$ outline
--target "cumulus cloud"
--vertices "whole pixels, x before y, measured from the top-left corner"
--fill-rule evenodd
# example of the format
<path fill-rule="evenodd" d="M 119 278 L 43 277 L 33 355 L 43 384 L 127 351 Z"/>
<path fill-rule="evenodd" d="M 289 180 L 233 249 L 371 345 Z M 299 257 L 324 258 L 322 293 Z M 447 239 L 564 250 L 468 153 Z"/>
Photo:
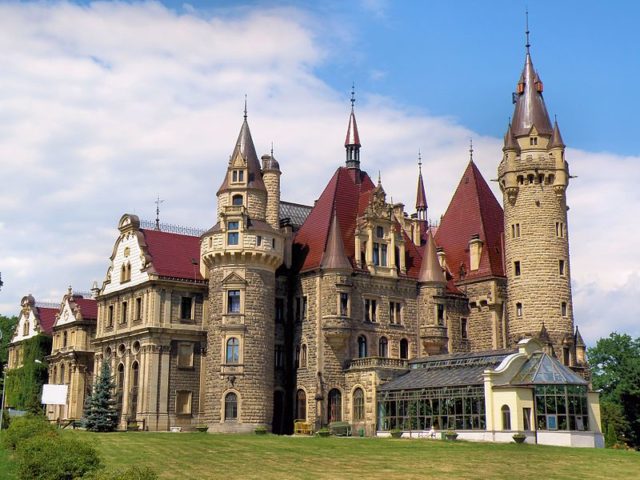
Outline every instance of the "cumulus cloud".
<path fill-rule="evenodd" d="M 68 284 L 85 291 L 106 272 L 119 218 L 126 211 L 152 220 L 157 194 L 163 199 L 161 221 L 205 228 L 215 223 L 215 196 L 241 123 L 244 95 L 248 94 L 249 120 L 258 154 L 267 152 L 272 144 L 283 171 L 283 199 L 311 204 L 337 166 L 344 162 L 343 142 L 348 114 L 347 92 L 336 92 L 316 74 L 317 69 L 337 56 L 337 44 L 349 49 L 350 41 L 341 31 L 322 30 L 308 12 L 293 8 L 240 10 L 221 14 L 202 13 L 191 7 L 177 13 L 155 3 L 94 3 L 82 6 L 65 3 L 0 4 L 0 48 L 3 58 L 0 94 L 0 170 L 4 183 L 0 193 L 0 267 L 5 285 L 0 295 L 0 313 L 15 314 L 22 295 L 31 292 L 40 300 L 59 302 Z M 631 312 L 621 308 L 609 317 L 603 307 L 614 297 L 619 305 L 630 305 L 637 292 L 639 254 L 628 239 L 638 238 L 640 228 L 627 217 L 640 206 L 640 198 L 630 179 L 638 178 L 640 159 L 570 150 L 568 156 L 575 176 L 569 194 L 576 319 L 588 341 L 603 333 L 601 325 L 634 333 Z M 479 136 L 453 119 L 433 116 L 372 92 L 360 92 L 356 106 L 362 142 L 362 166 L 375 178 L 379 170 L 388 196 L 414 210 L 417 152 L 421 148 L 431 219 L 443 214 L 469 158 L 468 141 L 473 136 L 474 158 L 488 181 L 494 177 L 501 153 L 501 139 Z M 375 15 L 384 15 L 385 2 L 363 2 Z M 489 182 L 500 199 L 495 182 Z"/>

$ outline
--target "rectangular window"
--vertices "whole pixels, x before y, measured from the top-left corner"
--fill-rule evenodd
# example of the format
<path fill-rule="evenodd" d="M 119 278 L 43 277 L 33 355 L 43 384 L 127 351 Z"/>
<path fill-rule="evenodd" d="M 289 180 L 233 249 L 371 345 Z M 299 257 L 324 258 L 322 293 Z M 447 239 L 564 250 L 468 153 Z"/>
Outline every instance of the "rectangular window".
<path fill-rule="evenodd" d="M 276 249 L 276 240 L 274 237 L 272 240 L 272 248 L 275 249 Z"/>
<path fill-rule="evenodd" d="M 468 328 L 467 319 L 465 318 L 461 318 L 460 321 L 460 328 L 461 338 L 463 339 L 467 339 L 468 337 Z"/>
<path fill-rule="evenodd" d="M 239 171 L 238 178 L 239 178 L 239 182 L 243 182 L 244 180 L 244 171 L 240 170 L 242 171 Z"/>
<path fill-rule="evenodd" d="M 178 347 L 177 368 L 192 368 L 194 365 L 193 361 L 194 359 L 194 343 L 178 343 Z"/>
<path fill-rule="evenodd" d="M 520 276 L 521 274 L 521 268 L 520 261 L 515 261 L 514 264 L 514 275 L 516 276 Z"/>
<path fill-rule="evenodd" d="M 440 326 L 444 325 L 445 313 L 445 309 L 443 304 L 437 304 L 437 322 Z"/>
<path fill-rule="evenodd" d="M 113 327 L 114 319 L 114 307 L 115 306 L 111 305 L 108 307 L 107 326 L 108 327 Z"/>
<path fill-rule="evenodd" d="M 281 345 L 275 345 L 275 368 L 278 369 L 283 369 L 284 367 L 284 347 Z"/>
<path fill-rule="evenodd" d="M 390 301 L 389 304 L 389 311 L 390 323 L 400 325 L 402 322 L 401 316 L 402 312 L 402 304 L 399 302 Z"/>
<path fill-rule="evenodd" d="M 378 243 L 373 243 L 373 263 L 376 267 L 380 265 L 380 247 Z"/>
<path fill-rule="evenodd" d="M 380 226 L 376 227 L 376 237 L 379 238 L 383 238 L 384 236 L 384 228 Z"/>
<path fill-rule="evenodd" d="M 135 315 L 134 320 L 137 321 L 141 320 L 142 316 L 142 298 L 136 298 L 135 303 Z"/>
<path fill-rule="evenodd" d="M 565 264 L 564 260 L 559 260 L 559 273 L 561 276 L 565 275 Z"/>
<path fill-rule="evenodd" d="M 516 223 L 511 225 L 512 229 L 512 238 L 519 238 L 520 236 L 520 224 L 518 223 Z"/>
<path fill-rule="evenodd" d="M 376 322 L 377 314 L 377 301 L 374 299 L 365 299 L 365 322 Z"/>
<path fill-rule="evenodd" d="M 275 317 L 276 323 L 283 323 L 285 318 L 285 308 L 284 299 L 282 298 L 276 298 L 275 305 Z"/>
<path fill-rule="evenodd" d="M 556 222 L 556 236 L 559 238 L 564 238 L 565 234 L 564 224 L 561 222 Z"/>
<path fill-rule="evenodd" d="M 523 422 L 524 430 L 526 431 L 530 431 L 531 429 L 531 408 L 523 408 Z"/>
<path fill-rule="evenodd" d="M 345 292 L 341 292 L 340 295 L 340 315 L 343 316 L 349 316 L 349 294 Z"/>
<path fill-rule="evenodd" d="M 232 314 L 240 314 L 240 290 L 227 290 L 227 313 Z"/>
<path fill-rule="evenodd" d="M 262 242 L 262 236 L 258 235 L 257 237 L 256 235 L 256 244 L 257 246 L 261 246 Z"/>
<path fill-rule="evenodd" d="M 232 173 L 232 182 L 237 182 L 238 180 L 238 171 L 234 170 Z"/>
<path fill-rule="evenodd" d="M 299 321 L 306 318 L 307 312 L 307 299 L 306 295 L 301 297 L 296 297 L 296 320 Z"/>
<path fill-rule="evenodd" d="M 127 323 L 128 307 L 128 303 L 126 302 L 122 302 L 121 318 L 121 322 L 119 323 L 123 324 Z"/>
<path fill-rule="evenodd" d="M 181 297 L 180 318 L 182 320 L 188 320 L 192 319 L 193 299 L 190 297 Z"/>
<path fill-rule="evenodd" d="M 381 260 L 380 262 L 381 266 L 387 266 L 387 246 L 386 244 L 382 244 L 381 247 Z"/>
<path fill-rule="evenodd" d="M 561 313 L 563 317 L 566 317 L 567 315 L 567 304 L 566 302 L 562 302 L 561 305 Z"/>
<path fill-rule="evenodd" d="M 239 241 L 239 221 L 231 221 L 227 223 L 227 245 L 238 245 Z"/>
<path fill-rule="evenodd" d="M 516 303 L 516 314 L 518 317 L 522 317 L 523 313 L 522 303 Z"/>
<path fill-rule="evenodd" d="M 176 414 L 181 415 L 190 415 L 191 413 L 192 395 L 192 391 L 176 391 Z"/>

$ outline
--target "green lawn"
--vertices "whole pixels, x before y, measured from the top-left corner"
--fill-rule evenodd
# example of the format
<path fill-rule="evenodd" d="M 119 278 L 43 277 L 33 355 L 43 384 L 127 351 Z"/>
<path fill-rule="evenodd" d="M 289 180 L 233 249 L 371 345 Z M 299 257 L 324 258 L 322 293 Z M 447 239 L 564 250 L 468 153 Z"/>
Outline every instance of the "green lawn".
<path fill-rule="evenodd" d="M 563 479 L 640 478 L 640 453 L 614 450 L 576 449 L 527 445 L 450 442 L 435 440 L 281 437 L 276 436 L 151 433 L 125 433 L 97 434 L 75 431 L 64 434 L 77 436 L 96 446 L 107 466 L 123 466 L 133 464 L 150 466 L 166 479 L 258 478 L 262 479 L 319 478 L 393 478 L 410 479 L 414 478 L 497 479 L 530 478 Z M 0 451 L 0 476 L 7 479 L 7 452 Z"/>

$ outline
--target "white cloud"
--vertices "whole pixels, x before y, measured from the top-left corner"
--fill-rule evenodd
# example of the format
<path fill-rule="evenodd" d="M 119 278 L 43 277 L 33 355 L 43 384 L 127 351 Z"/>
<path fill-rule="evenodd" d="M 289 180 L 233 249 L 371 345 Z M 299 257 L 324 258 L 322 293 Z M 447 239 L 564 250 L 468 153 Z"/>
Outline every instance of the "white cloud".
<path fill-rule="evenodd" d="M 93 280 L 104 278 L 120 215 L 127 211 L 153 219 L 156 195 L 163 197 L 162 221 L 208 228 L 215 220 L 215 195 L 241 123 L 244 93 L 248 94 L 250 124 L 259 155 L 269 150 L 272 141 L 283 172 L 283 199 L 312 204 L 336 167 L 344 162 L 343 142 L 348 116 L 348 92 L 335 92 L 315 74 L 317 68 L 351 45 L 348 34 L 319 27 L 310 14 L 294 9 L 257 9 L 209 17 L 190 7 L 180 15 L 156 3 L 97 3 L 81 6 L 65 3 L 0 4 L 0 51 L 4 60 L 0 95 L 0 169 L 4 183 L 0 193 L 0 267 L 5 285 L 0 295 L 0 313 L 15 314 L 22 296 L 31 291 L 38 299 L 57 302 L 70 283 L 78 290 L 88 290 Z M 639 177 L 640 159 L 570 150 L 568 156 L 575 178 L 569 190 L 571 240 L 576 318 L 588 340 L 615 328 L 633 332 L 632 299 L 636 297 L 640 254 L 633 245 L 640 228 L 629 216 L 640 209 L 640 199 L 632 180 Z M 468 138 L 474 137 L 474 158 L 488 181 L 494 177 L 501 152 L 501 139 L 479 136 L 450 118 L 434 117 L 370 92 L 359 92 L 357 112 L 362 142 L 362 165 L 375 178 L 379 169 L 388 195 L 414 209 L 417 151 L 421 149 L 431 218 L 443 213 L 468 161 Z M 612 298 L 628 307 L 608 316 L 605 306 Z M 384 15 L 384 2 L 366 2 L 373 11 Z"/>

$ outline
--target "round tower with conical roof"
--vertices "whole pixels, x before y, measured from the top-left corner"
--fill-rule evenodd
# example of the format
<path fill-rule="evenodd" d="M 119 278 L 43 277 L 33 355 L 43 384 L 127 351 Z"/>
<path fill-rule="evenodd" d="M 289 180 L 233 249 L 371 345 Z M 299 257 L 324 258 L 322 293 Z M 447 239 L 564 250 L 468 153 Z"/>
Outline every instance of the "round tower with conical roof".
<path fill-rule="evenodd" d="M 498 170 L 499 185 L 503 193 L 505 236 L 505 269 L 508 281 L 507 304 L 509 343 L 514 346 L 520 338 L 537 336 L 544 325 L 557 356 L 567 365 L 575 364 L 575 356 L 567 216 L 566 190 L 569 180 L 568 164 L 565 159 L 565 148 L 557 122 L 552 126 L 543 97 L 543 84 L 532 63 L 527 33 L 525 65 L 513 97 L 515 107 L 512 121 L 508 127 L 504 140 L 503 157 Z"/>
<path fill-rule="evenodd" d="M 212 432 L 249 432 L 262 425 L 271 430 L 274 391 L 275 271 L 282 264 L 284 238 L 279 229 L 276 209 L 279 203 L 279 166 L 272 157 L 265 159 L 264 165 L 269 174 L 264 178 L 249 129 L 245 109 L 245 117 L 222 184 L 218 192 L 218 217 L 216 225 L 201 237 L 201 274 L 209 280 L 209 288 L 206 386 L 205 393 L 205 420 Z"/>

